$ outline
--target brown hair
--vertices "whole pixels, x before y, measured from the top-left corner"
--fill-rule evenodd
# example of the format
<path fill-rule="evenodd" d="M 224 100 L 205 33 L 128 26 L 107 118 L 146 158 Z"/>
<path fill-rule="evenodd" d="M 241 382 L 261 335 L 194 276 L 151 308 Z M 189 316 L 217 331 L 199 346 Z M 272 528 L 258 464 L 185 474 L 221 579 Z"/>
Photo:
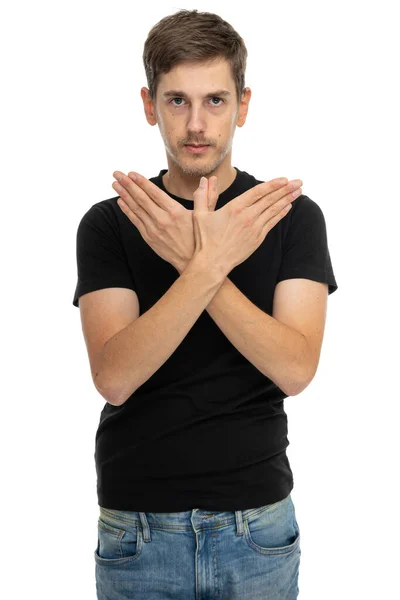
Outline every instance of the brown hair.
<path fill-rule="evenodd" d="M 184 9 L 159 21 L 150 31 L 144 45 L 143 60 L 151 101 L 155 100 L 160 73 L 167 73 L 178 64 L 187 61 L 194 61 L 200 63 L 223 57 L 230 63 L 232 75 L 235 82 L 238 104 L 245 88 L 245 74 L 247 55 L 247 50 L 243 40 L 233 27 L 216 14 L 194 10 L 189 11 Z"/>

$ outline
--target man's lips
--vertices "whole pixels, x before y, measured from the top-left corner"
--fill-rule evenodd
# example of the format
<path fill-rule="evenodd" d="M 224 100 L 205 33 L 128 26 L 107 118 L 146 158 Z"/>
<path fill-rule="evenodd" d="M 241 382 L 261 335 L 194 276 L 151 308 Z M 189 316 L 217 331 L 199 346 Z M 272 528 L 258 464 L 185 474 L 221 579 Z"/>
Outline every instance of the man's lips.
<path fill-rule="evenodd" d="M 199 155 L 206 154 L 210 146 L 208 145 L 185 145 L 187 152 L 193 155 Z"/>
<path fill-rule="evenodd" d="M 208 149 L 211 145 L 202 145 L 186 144 L 185 147 L 188 153 L 199 155 L 207 153 Z"/>

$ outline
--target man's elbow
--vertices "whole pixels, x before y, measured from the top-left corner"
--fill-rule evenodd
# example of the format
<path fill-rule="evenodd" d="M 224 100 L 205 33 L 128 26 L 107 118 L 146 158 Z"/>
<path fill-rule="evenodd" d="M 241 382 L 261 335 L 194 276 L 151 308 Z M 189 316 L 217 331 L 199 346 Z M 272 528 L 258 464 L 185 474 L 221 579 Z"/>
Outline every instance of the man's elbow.
<path fill-rule="evenodd" d="M 123 404 L 131 397 L 135 390 L 128 392 L 125 390 L 111 390 L 100 386 L 96 386 L 97 390 L 106 401 L 110 404 L 114 406 L 120 406 Z"/>
<path fill-rule="evenodd" d="M 310 380 L 302 380 L 296 383 L 289 386 L 285 392 L 288 396 L 294 396 L 298 395 L 311 383 L 312 379 L 308 379 Z"/>
<path fill-rule="evenodd" d="M 299 394 L 304 391 L 313 380 L 317 369 L 317 365 L 313 364 L 307 364 L 306 366 L 299 370 L 295 377 L 293 377 L 291 381 L 286 383 L 285 389 L 282 388 L 285 393 L 289 396 L 295 396 Z"/>
<path fill-rule="evenodd" d="M 109 388 L 103 385 L 102 385 L 101 381 L 97 378 L 94 380 L 94 384 L 98 392 L 103 398 L 105 400 L 110 404 L 114 406 L 119 406 L 121 403 L 118 396 Z"/>

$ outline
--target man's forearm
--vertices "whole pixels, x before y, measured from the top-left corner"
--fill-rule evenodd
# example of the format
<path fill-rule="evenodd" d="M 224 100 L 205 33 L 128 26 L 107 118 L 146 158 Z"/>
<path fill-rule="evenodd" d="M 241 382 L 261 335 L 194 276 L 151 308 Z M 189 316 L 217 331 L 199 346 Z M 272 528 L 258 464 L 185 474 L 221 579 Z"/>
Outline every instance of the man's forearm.
<path fill-rule="evenodd" d="M 224 274 L 197 255 L 192 260 L 181 275 L 166 292 L 151 308 L 110 338 L 104 348 L 98 386 L 98 390 L 108 402 L 118 406 L 122 404 L 163 365 L 180 344 L 206 307 L 224 280 Z"/>
<path fill-rule="evenodd" d="M 287 395 L 295 395 L 301 392 L 308 384 L 309 359 L 308 344 L 306 338 L 299 332 L 275 319 L 257 307 L 235 286 L 233 282 L 226 278 L 206 308 L 208 313 L 229 340 L 243 356 L 265 375 L 269 378 Z"/>

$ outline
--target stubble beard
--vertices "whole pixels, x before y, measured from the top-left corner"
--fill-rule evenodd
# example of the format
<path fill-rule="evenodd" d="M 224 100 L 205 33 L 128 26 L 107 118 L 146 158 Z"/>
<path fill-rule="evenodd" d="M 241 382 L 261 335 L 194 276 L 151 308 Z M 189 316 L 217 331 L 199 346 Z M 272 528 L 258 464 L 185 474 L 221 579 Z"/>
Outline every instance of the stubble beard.
<path fill-rule="evenodd" d="M 197 154 L 188 155 L 188 159 L 185 161 L 180 160 L 178 152 L 170 147 L 166 142 L 165 144 L 166 150 L 174 162 L 182 172 L 183 174 L 199 178 L 203 176 L 207 177 L 214 172 L 223 161 L 231 148 L 231 144 L 227 144 L 224 148 L 217 148 L 217 156 L 214 157 L 211 163 L 207 161 L 206 157 L 202 154 L 196 155 Z M 215 146 L 212 146 L 208 152 L 215 152 Z M 180 152 L 186 152 L 183 148 Z"/>

